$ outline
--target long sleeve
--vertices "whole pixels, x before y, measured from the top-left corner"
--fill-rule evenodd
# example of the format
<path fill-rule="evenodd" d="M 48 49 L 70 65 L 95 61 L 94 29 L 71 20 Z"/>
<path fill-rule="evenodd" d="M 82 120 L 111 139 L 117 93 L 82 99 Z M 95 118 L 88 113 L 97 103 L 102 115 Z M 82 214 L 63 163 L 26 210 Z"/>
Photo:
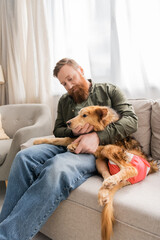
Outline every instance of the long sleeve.
<path fill-rule="evenodd" d="M 66 121 L 74 117 L 71 107 L 71 103 L 70 102 L 66 96 L 65 94 L 64 96 L 62 96 L 60 100 L 59 100 L 57 112 L 57 119 L 56 119 L 54 128 L 53 132 L 56 137 L 74 137 L 72 131 L 72 130 L 67 128 Z"/>
<path fill-rule="evenodd" d="M 85 106 L 97 105 L 104 106 L 108 106 L 112 108 L 118 112 L 121 117 L 119 121 L 111 124 L 102 131 L 97 132 L 100 140 L 100 144 L 103 145 L 113 143 L 117 140 L 120 140 L 133 133 L 137 130 L 137 118 L 133 109 L 132 105 L 128 103 L 127 99 L 118 87 L 111 84 L 105 84 L 93 84 L 90 94 L 88 98 L 85 102 L 78 106 L 79 110 L 80 109 Z M 69 96 L 68 94 L 64 94 L 59 101 L 57 113 L 57 118 L 55 123 L 54 132 L 55 137 L 74 137 L 71 129 L 67 129 L 66 121 L 76 116 L 77 113 L 77 106 Z"/>
<path fill-rule="evenodd" d="M 117 140 L 120 140 L 128 136 L 133 133 L 137 130 L 137 116 L 136 116 L 134 111 L 132 105 L 127 102 L 127 100 L 124 95 L 118 87 L 114 87 L 110 93 L 111 105 L 111 107 L 119 113 L 121 117 L 116 123 L 113 123 L 106 127 L 105 130 L 97 132 L 98 135 L 100 140 L 100 144 L 104 145 L 106 144 L 113 143 Z"/>

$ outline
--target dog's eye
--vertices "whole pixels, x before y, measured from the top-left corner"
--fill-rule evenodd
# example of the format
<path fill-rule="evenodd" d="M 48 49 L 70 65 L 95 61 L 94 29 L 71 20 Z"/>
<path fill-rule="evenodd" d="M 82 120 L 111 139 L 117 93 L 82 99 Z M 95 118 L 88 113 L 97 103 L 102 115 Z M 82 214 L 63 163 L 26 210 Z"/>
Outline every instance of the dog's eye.
<path fill-rule="evenodd" d="M 84 118 L 88 116 L 85 114 L 83 114 L 82 117 L 84 117 Z"/>

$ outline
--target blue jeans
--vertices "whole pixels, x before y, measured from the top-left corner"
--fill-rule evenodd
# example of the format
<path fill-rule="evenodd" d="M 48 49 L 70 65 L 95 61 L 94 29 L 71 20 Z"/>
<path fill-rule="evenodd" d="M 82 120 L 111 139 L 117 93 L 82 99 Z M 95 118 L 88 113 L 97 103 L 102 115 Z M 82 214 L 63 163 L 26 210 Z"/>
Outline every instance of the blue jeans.
<path fill-rule="evenodd" d="M 21 151 L 16 155 L 11 168 L 5 199 L 0 216 L 0 240 L 27 240 L 32 239 L 34 235 L 38 232 L 41 227 L 58 206 L 61 201 L 66 199 L 71 191 L 76 188 L 96 172 L 95 157 L 91 154 L 74 154 L 67 151 L 65 147 L 57 146 L 47 144 L 37 145 Z"/>

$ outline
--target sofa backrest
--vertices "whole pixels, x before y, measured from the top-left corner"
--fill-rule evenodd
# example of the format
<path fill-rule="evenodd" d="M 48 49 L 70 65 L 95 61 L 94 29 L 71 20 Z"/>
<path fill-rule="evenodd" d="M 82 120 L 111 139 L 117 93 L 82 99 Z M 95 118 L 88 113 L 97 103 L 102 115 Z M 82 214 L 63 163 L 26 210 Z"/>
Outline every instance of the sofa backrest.
<path fill-rule="evenodd" d="M 138 99 L 134 100 L 129 100 L 129 101 L 133 106 L 136 114 L 138 118 L 138 128 L 137 132 L 132 135 L 139 141 L 143 148 L 144 152 L 148 155 L 150 155 L 151 151 L 150 151 L 151 133 L 151 114 L 152 104 L 152 100 L 141 99 Z"/>
<path fill-rule="evenodd" d="M 142 99 L 130 99 L 129 101 L 133 106 L 136 114 L 138 118 L 138 130 L 133 135 L 140 143 L 142 146 L 144 151 L 147 155 L 151 155 L 154 159 L 160 160 L 160 100 L 156 100 Z"/>
<path fill-rule="evenodd" d="M 0 110 L 2 121 L 2 125 L 5 132 L 10 138 L 13 138 L 14 135 L 17 130 L 21 128 L 33 125 L 38 121 L 41 121 L 44 115 L 44 114 L 48 114 L 48 110 L 46 105 L 40 104 L 12 104 L 10 105 L 6 105 L 0 106 Z"/>
<path fill-rule="evenodd" d="M 151 154 L 154 159 L 160 160 L 160 99 L 156 101 L 152 104 L 151 121 L 152 132 L 151 141 Z"/>

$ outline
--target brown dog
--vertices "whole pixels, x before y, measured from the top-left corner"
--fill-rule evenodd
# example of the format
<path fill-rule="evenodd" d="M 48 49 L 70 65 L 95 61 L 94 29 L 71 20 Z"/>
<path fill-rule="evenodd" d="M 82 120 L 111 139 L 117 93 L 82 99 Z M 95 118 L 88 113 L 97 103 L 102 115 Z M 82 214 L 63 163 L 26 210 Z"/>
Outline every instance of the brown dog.
<path fill-rule="evenodd" d="M 112 227 L 114 219 L 113 212 L 113 198 L 116 191 L 124 186 L 131 184 L 128 180 L 129 179 L 137 176 L 138 174 L 137 168 L 132 165 L 130 161 L 130 154 L 138 156 L 148 161 L 147 157 L 145 155 L 142 151 L 140 144 L 134 139 L 128 136 L 127 138 L 117 142 L 115 144 L 111 144 L 104 146 L 99 146 L 94 154 L 96 157 L 96 165 L 99 172 L 103 177 L 104 179 L 102 186 L 99 191 L 98 196 L 99 204 L 104 207 L 102 214 L 102 221 L 101 228 L 102 240 L 109 240 L 112 233 Z M 115 122 L 119 119 L 119 115 L 112 109 L 108 107 L 94 106 L 90 106 L 82 109 L 76 117 L 72 119 L 67 122 L 68 127 L 72 129 L 76 128 L 78 126 L 84 126 L 87 122 L 94 127 L 94 131 L 102 131 L 107 126 L 111 123 Z M 36 140 L 35 139 L 34 144 L 38 144 L 47 143 L 49 144 L 66 146 L 69 150 L 74 152 L 76 148 L 78 143 L 71 143 L 76 139 L 72 138 L 66 137 L 64 138 L 54 138 L 50 139 L 45 138 Z M 108 174 L 108 168 L 106 159 L 109 159 L 119 167 L 120 171 L 114 175 L 110 176 Z M 150 162 L 150 169 L 149 173 L 156 172 L 159 168 L 152 162 Z"/>

